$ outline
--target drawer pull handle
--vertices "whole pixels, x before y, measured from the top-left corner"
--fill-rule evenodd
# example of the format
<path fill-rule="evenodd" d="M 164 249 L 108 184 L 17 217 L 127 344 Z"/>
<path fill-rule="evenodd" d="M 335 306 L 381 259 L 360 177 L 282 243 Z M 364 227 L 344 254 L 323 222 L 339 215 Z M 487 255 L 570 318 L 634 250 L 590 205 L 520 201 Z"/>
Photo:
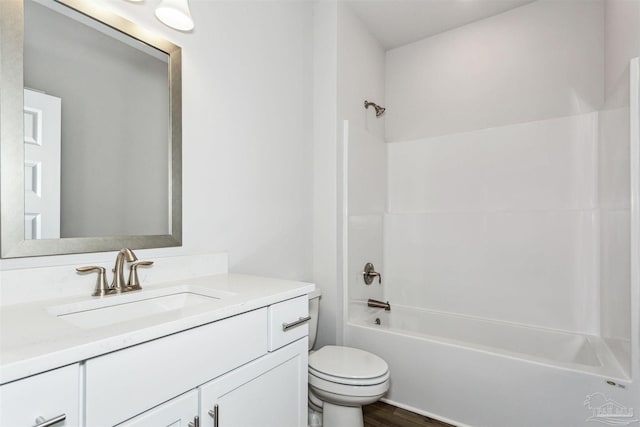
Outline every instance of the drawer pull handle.
<path fill-rule="evenodd" d="M 200 427 L 200 423 L 199 418 L 198 416 L 195 416 L 193 422 L 189 422 L 188 425 L 188 427 Z"/>
<path fill-rule="evenodd" d="M 217 404 L 215 404 L 213 410 L 209 410 L 208 413 L 213 419 L 213 425 L 214 427 L 218 427 L 219 423 L 219 405 Z"/>
<path fill-rule="evenodd" d="M 305 317 L 301 317 L 297 320 L 293 322 L 289 323 L 283 323 L 282 326 L 283 331 L 288 331 L 288 330 L 299 326 L 309 321 L 312 318 L 309 316 Z"/>
<path fill-rule="evenodd" d="M 50 427 L 65 420 L 66 418 L 66 414 L 62 413 L 64 414 L 59 415 L 48 420 L 44 419 L 44 417 L 40 416 L 36 418 L 35 422 L 38 423 L 33 427 Z"/>

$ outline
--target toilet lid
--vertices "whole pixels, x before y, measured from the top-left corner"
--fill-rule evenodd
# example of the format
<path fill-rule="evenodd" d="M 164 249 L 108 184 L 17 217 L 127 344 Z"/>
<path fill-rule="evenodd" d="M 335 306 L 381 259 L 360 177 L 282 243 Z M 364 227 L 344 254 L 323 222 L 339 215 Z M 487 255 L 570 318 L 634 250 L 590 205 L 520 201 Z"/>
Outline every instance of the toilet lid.
<path fill-rule="evenodd" d="M 384 376 L 388 371 L 388 366 L 386 362 L 378 356 L 362 350 L 343 346 L 325 346 L 309 356 L 309 367 L 317 372 L 326 374 L 334 377 L 356 379 L 369 379 Z"/>

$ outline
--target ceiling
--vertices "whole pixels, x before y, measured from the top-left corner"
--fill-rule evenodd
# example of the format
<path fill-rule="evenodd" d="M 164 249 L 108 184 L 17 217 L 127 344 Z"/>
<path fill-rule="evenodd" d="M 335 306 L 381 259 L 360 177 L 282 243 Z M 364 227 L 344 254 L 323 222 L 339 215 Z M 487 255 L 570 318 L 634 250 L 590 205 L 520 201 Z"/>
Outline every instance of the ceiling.
<path fill-rule="evenodd" d="M 344 0 L 364 23 L 385 49 L 390 49 L 422 39 L 426 37 L 510 10 L 531 2 L 535 0 Z"/>

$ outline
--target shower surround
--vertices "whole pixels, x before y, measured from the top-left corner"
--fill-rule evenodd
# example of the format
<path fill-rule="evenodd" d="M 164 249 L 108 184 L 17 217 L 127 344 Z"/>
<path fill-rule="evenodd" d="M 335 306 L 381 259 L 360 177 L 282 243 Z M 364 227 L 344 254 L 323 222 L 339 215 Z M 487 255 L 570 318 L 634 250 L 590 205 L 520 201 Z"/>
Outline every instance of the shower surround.
<path fill-rule="evenodd" d="M 640 8 L 632 2 L 608 0 L 588 2 L 536 1 L 510 11 L 385 52 L 385 139 L 355 119 L 344 124 L 345 245 L 344 249 L 345 317 L 345 343 L 374 352 L 387 360 L 393 373 L 389 401 L 425 414 L 464 425 L 584 425 L 595 412 L 595 396 L 603 396 L 623 408 L 640 410 L 638 332 L 639 289 L 638 254 L 638 158 L 638 64 L 628 59 L 640 55 L 640 43 L 627 40 L 640 22 Z M 373 262 L 383 276 L 383 284 L 363 285 L 361 273 L 365 262 Z M 369 297 L 392 302 L 391 314 L 373 312 L 362 302 Z"/>

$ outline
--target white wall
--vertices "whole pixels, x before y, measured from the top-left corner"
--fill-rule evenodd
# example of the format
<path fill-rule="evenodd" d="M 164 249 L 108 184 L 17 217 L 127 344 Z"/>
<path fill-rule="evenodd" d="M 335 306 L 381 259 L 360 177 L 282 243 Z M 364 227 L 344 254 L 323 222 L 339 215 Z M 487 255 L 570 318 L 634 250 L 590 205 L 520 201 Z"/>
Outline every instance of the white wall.
<path fill-rule="evenodd" d="M 343 237 L 352 238 L 344 216 L 346 209 L 352 209 L 351 200 L 344 204 L 345 189 L 343 185 L 350 177 L 352 164 L 346 165 L 344 131 L 343 123 L 346 119 L 382 138 L 384 131 L 383 120 L 376 119 L 373 110 L 364 110 L 364 99 L 382 104 L 384 100 L 384 53 L 378 42 L 345 4 L 335 1 L 319 1 L 314 3 L 314 247 L 314 279 L 323 292 L 320 307 L 319 331 L 316 346 L 342 342 L 343 311 L 345 294 L 344 279 L 346 264 L 343 264 Z M 377 221 L 377 254 L 382 252 L 381 219 Z M 384 183 L 384 162 L 368 165 L 380 171 L 378 182 Z M 377 214 L 382 212 L 380 205 Z"/>
<path fill-rule="evenodd" d="M 345 137 L 347 141 L 348 170 L 347 177 L 348 199 L 347 242 L 348 250 L 346 260 L 346 282 L 348 286 L 349 300 L 384 299 L 390 285 L 385 267 L 383 253 L 384 240 L 383 235 L 384 213 L 386 209 L 387 187 L 386 179 L 387 173 L 387 148 L 383 139 L 361 128 L 353 122 L 348 122 Z M 367 286 L 364 282 L 362 274 L 366 262 L 373 263 L 377 272 L 382 273 L 382 284 L 377 280 Z"/>
<path fill-rule="evenodd" d="M 230 271 L 298 279 L 312 280 L 312 196 L 310 192 L 312 178 L 312 8 L 310 3 L 281 1 L 265 2 L 199 2 L 190 5 L 197 26 L 194 35 L 183 35 L 184 92 L 183 124 L 186 147 L 183 152 L 184 170 L 184 246 L 199 251 L 222 248 L 229 253 Z"/>
<path fill-rule="evenodd" d="M 344 279 L 349 299 L 383 298 L 386 287 L 386 274 L 383 262 L 383 216 L 386 206 L 386 149 L 384 141 L 385 116 L 378 118 L 373 108 L 364 109 L 365 100 L 385 106 L 384 64 L 385 56 L 383 47 L 346 4 L 340 4 L 338 57 L 338 120 L 343 127 L 341 135 L 346 161 L 345 181 L 347 194 L 345 226 L 344 232 L 347 236 L 347 251 L 344 255 Z M 383 285 L 376 282 L 369 286 L 365 285 L 361 273 L 366 262 L 372 262 L 383 277 Z"/>
<path fill-rule="evenodd" d="M 228 251 L 230 271 L 312 281 L 313 270 L 312 235 L 312 189 L 313 173 L 312 146 L 312 4 L 307 2 L 269 1 L 194 1 L 190 3 L 196 27 L 193 33 L 181 33 L 167 28 L 156 20 L 153 13 L 156 2 L 100 1 L 108 7 L 183 47 L 183 248 L 140 251 L 145 258 L 183 254 Z M 0 269 L 86 263 L 114 259 L 113 253 L 0 261 Z M 93 282 L 87 278 L 87 290 L 91 289 Z"/>
<path fill-rule="evenodd" d="M 604 68 L 603 47 L 604 2 L 600 0 L 588 1 L 570 1 L 540 0 L 509 11 L 387 52 L 386 81 L 387 88 L 386 101 L 388 105 L 386 124 L 386 141 L 398 141 L 539 120 L 594 111 L 600 108 L 603 102 Z"/>
<path fill-rule="evenodd" d="M 630 180 L 629 157 L 630 153 L 629 136 L 629 107 L 607 110 L 600 113 L 599 175 L 600 223 L 600 307 L 602 315 L 601 324 L 601 333 L 606 337 L 627 341 L 631 338 L 630 307 Z"/>
<path fill-rule="evenodd" d="M 314 107 L 313 162 L 314 171 L 313 188 L 313 278 L 317 286 L 322 290 L 316 348 L 337 342 L 341 313 L 339 308 L 338 235 L 339 214 L 338 203 L 338 173 L 337 116 L 337 28 L 338 14 L 336 1 L 319 1 L 314 3 L 314 31 L 313 38 L 314 58 L 313 103 Z"/>
<path fill-rule="evenodd" d="M 389 213 L 385 219 L 385 261 L 392 303 L 554 328 L 595 333 L 598 329 L 597 297 L 597 217 L 595 213 L 598 118 L 597 113 L 574 116 L 417 140 L 412 142 L 388 144 L 389 190 Z"/>
<path fill-rule="evenodd" d="M 387 130 L 388 152 L 388 214 L 385 218 L 385 266 L 390 283 L 388 297 L 393 303 L 587 333 L 599 333 L 599 261 L 598 164 L 599 110 L 604 104 L 605 1 L 571 2 L 540 0 L 521 7 L 387 52 Z"/>
<path fill-rule="evenodd" d="M 631 315 L 631 299 L 630 206 L 631 178 L 630 161 L 630 85 L 629 60 L 640 55 L 640 2 L 629 0 L 605 0 L 605 65 L 606 93 L 605 108 L 600 114 L 599 168 L 600 232 L 600 290 L 601 332 L 627 372 L 631 369 L 630 341 L 632 336 Z"/>
<path fill-rule="evenodd" d="M 605 0 L 605 83 L 606 95 L 608 99 L 616 92 L 616 88 L 624 85 L 624 81 L 628 81 L 627 76 L 628 72 L 629 60 L 640 55 L 640 2 L 636 0 Z"/>
<path fill-rule="evenodd" d="M 624 0 L 581 2 L 557 2 L 544 0 L 387 52 L 387 139 L 393 141 L 414 140 L 389 146 L 389 215 L 385 220 L 385 262 L 392 285 L 390 298 L 400 303 L 563 329 L 603 334 L 624 364 L 630 336 L 629 217 L 629 59 L 640 54 L 640 2 Z"/>
<path fill-rule="evenodd" d="M 351 124 L 363 129 L 379 137 L 383 137 L 384 133 L 386 117 L 377 118 L 372 107 L 365 109 L 364 104 L 365 99 L 385 107 L 385 54 L 381 45 L 352 11 L 346 3 L 339 3 L 338 8 L 338 117 L 339 121 L 349 120 Z"/>

